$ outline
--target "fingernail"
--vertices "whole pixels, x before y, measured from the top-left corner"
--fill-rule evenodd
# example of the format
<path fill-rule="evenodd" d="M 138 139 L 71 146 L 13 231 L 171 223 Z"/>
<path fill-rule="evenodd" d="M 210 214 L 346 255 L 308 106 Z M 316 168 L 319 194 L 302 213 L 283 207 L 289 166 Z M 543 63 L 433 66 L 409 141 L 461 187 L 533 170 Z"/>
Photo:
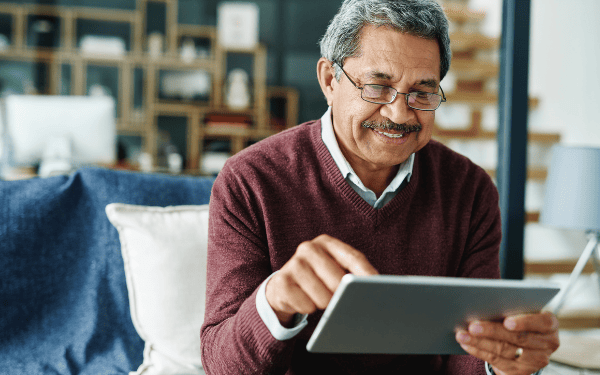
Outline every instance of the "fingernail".
<path fill-rule="evenodd" d="M 511 318 L 507 318 L 504 322 L 504 326 L 509 330 L 513 330 L 515 329 L 517 324 L 515 320 Z"/>
<path fill-rule="evenodd" d="M 469 331 L 474 334 L 482 334 L 484 330 L 483 326 L 481 324 L 477 323 L 474 324 L 473 324 L 469 327 Z"/>
<path fill-rule="evenodd" d="M 462 331 L 458 333 L 458 340 L 462 343 L 468 343 L 471 339 L 467 332 Z"/>

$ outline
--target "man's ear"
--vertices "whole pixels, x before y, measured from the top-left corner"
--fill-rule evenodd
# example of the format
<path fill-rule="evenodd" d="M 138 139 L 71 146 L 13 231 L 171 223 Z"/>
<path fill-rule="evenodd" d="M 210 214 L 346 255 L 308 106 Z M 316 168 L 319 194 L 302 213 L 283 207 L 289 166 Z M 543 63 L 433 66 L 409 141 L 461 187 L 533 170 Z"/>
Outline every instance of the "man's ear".
<path fill-rule="evenodd" d="M 333 100 L 333 93 L 334 89 L 333 84 L 337 84 L 334 74 L 334 69 L 331 62 L 325 58 L 321 57 L 318 62 L 317 67 L 317 75 L 320 86 L 323 92 L 329 106 L 332 106 Z"/>

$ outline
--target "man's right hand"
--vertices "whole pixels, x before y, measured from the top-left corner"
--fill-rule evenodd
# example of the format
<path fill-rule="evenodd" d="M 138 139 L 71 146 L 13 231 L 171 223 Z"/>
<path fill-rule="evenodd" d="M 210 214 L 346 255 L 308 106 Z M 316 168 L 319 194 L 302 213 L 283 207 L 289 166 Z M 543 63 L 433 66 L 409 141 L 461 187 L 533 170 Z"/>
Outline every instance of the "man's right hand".
<path fill-rule="evenodd" d="M 362 253 L 350 246 L 328 235 L 321 235 L 310 241 L 301 243 L 292 257 L 269 281 L 266 286 L 266 298 L 283 326 L 289 326 L 295 313 L 309 314 L 319 309 L 325 309 L 344 275 L 348 272 L 361 276 L 378 274 L 377 270 L 370 264 Z"/>

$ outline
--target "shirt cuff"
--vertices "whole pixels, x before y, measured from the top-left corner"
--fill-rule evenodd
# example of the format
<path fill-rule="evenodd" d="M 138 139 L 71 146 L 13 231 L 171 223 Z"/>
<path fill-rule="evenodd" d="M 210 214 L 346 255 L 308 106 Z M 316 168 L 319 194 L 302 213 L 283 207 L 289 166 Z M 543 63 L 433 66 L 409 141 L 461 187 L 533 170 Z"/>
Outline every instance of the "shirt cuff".
<path fill-rule="evenodd" d="M 491 365 L 490 366 L 488 362 L 485 362 L 485 366 L 486 374 L 489 375 L 495 375 L 495 373 L 492 368 Z M 541 375 L 543 369 L 541 369 L 535 373 L 531 374 L 534 375 Z"/>
<path fill-rule="evenodd" d="M 296 314 L 293 323 L 293 327 L 289 328 L 283 327 L 280 323 L 275 313 L 269 304 L 266 297 L 266 285 L 276 272 L 269 276 L 260 286 L 256 298 L 256 307 L 259 315 L 274 338 L 280 341 L 288 340 L 296 336 L 308 323 L 307 318 L 308 314 Z"/>

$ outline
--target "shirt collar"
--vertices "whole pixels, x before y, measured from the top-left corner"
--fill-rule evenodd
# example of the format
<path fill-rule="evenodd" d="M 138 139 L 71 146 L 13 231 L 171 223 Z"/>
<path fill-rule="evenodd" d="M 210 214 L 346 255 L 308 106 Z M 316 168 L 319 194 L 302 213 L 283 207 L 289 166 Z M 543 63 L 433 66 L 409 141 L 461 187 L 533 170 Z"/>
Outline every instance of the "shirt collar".
<path fill-rule="evenodd" d="M 334 132 L 332 120 L 331 106 L 327 110 L 321 118 L 321 133 L 322 139 L 339 169 L 345 179 L 349 179 L 363 191 L 370 191 L 370 189 L 366 188 L 344 156 L 341 151 Z M 406 161 L 402 163 L 396 175 L 390 184 L 384 191 L 382 196 L 388 192 L 398 190 L 405 178 L 409 181 L 412 173 L 415 156 L 413 152 Z"/>

